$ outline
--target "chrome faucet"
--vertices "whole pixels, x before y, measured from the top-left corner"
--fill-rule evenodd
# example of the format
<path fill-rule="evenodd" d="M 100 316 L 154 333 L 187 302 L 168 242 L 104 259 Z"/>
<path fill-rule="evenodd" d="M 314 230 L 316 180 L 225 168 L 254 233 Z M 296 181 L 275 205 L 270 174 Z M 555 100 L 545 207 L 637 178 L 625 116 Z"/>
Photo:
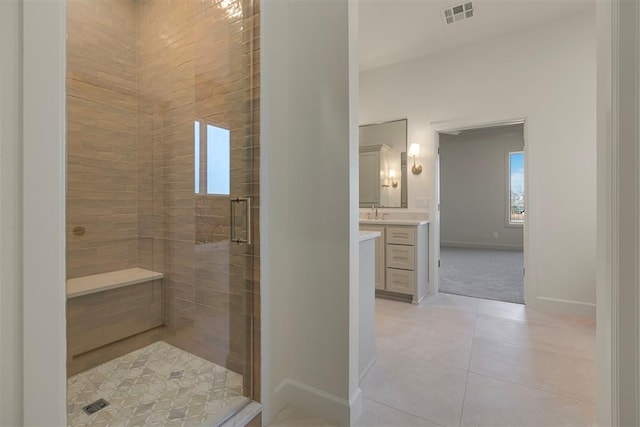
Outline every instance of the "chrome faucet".
<path fill-rule="evenodd" d="M 375 213 L 374 219 L 378 219 L 378 206 L 375 204 L 373 204 L 371 210 L 372 208 L 372 213 Z"/>

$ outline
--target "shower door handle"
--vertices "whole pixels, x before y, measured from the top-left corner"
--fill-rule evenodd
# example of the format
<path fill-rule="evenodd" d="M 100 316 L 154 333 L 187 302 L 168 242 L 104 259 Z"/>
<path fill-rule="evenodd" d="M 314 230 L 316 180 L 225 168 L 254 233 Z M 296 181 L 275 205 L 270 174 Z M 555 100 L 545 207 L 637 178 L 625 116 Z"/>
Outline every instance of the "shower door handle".
<path fill-rule="evenodd" d="M 235 198 L 231 198 L 230 201 L 231 233 L 230 231 L 231 241 L 240 244 L 245 244 L 249 245 L 252 244 L 251 233 L 251 201 L 250 197 L 237 197 Z M 236 236 L 236 206 L 242 203 L 246 204 L 245 205 L 245 218 L 246 238 L 244 239 Z"/>

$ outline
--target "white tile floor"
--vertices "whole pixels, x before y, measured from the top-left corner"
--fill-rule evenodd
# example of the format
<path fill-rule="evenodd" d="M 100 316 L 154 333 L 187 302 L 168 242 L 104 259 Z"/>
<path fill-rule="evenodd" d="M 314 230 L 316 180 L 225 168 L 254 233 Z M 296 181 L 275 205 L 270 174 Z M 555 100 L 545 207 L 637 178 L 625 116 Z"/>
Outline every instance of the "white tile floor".
<path fill-rule="evenodd" d="M 67 411 L 69 426 L 187 426 L 216 425 L 248 400 L 242 394 L 242 376 L 168 344 L 160 341 L 69 378 Z M 108 406 L 91 415 L 85 414 L 81 408 L 101 398 L 109 402 Z"/>
<path fill-rule="evenodd" d="M 364 398 L 363 413 L 357 422 L 357 426 L 595 426 L 595 326 L 592 319 L 536 312 L 521 305 L 445 294 L 440 294 L 425 300 L 420 306 L 380 299 L 376 299 L 377 321 L 377 361 L 361 383 Z M 324 426 L 329 424 L 289 407 L 273 421 L 275 426 Z"/>

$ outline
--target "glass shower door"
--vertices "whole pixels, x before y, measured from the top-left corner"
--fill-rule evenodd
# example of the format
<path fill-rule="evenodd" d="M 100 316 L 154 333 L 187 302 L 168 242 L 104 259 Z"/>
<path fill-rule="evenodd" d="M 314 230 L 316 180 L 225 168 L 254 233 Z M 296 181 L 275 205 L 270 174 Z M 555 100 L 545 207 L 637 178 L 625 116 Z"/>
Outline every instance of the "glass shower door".
<path fill-rule="evenodd" d="M 256 13 L 250 0 L 201 1 L 195 0 L 160 2 L 149 0 L 139 3 L 140 28 L 138 41 L 140 74 L 138 79 L 144 99 L 139 129 L 147 134 L 140 141 L 140 156 L 148 159 L 139 172 L 148 184 L 150 223 L 153 229 L 148 245 L 153 263 L 162 265 L 164 276 L 165 342 L 222 368 L 214 379 L 212 396 L 232 409 L 242 401 L 239 396 L 254 398 L 254 314 L 258 281 L 254 269 L 258 261 L 258 246 L 251 241 L 258 234 L 257 213 L 257 182 L 255 121 L 256 73 L 254 63 L 254 27 Z"/>
<path fill-rule="evenodd" d="M 257 1 L 249 0 L 67 0 L 68 203 L 67 266 L 68 278 L 89 281 L 108 277 L 131 283 L 74 299 L 68 310 L 69 374 L 69 425 L 93 425 L 127 421 L 136 425 L 211 425 L 220 422 L 252 399 L 259 400 L 259 184 L 258 37 L 259 13 Z M 136 273 L 137 282 L 127 278 Z"/>

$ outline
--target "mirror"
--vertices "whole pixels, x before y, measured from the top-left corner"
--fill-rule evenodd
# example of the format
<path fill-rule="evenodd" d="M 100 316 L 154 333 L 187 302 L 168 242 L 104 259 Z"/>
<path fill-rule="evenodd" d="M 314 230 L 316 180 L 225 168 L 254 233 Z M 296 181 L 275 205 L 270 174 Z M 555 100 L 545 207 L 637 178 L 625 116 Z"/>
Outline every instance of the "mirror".
<path fill-rule="evenodd" d="M 360 207 L 365 208 L 373 206 L 407 208 L 407 120 L 403 119 L 377 124 L 363 125 L 359 127 L 359 173 Z"/>

